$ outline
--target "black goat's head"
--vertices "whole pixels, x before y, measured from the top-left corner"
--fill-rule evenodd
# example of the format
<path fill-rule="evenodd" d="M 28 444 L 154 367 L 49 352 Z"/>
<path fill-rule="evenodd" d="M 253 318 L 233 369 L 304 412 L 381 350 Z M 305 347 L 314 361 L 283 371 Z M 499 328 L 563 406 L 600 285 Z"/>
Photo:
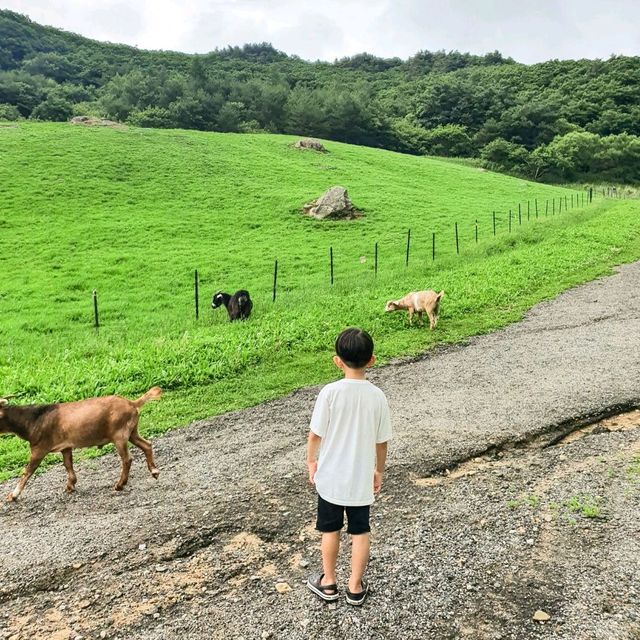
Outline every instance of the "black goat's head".
<path fill-rule="evenodd" d="M 212 303 L 211 305 L 213 309 L 219 308 L 220 306 L 225 305 L 225 295 L 223 292 L 219 291 L 219 292 L 215 293 L 212 299 Z"/>

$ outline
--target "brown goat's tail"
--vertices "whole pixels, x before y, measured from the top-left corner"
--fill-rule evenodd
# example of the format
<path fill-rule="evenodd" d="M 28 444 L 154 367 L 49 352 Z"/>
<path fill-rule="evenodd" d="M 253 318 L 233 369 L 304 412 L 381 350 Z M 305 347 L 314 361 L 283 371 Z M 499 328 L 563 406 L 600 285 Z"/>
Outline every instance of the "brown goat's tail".
<path fill-rule="evenodd" d="M 149 401 L 156 400 L 160 398 L 162 394 L 162 388 L 155 386 L 150 389 L 142 396 L 136 400 L 131 402 L 138 408 L 140 408 Z"/>

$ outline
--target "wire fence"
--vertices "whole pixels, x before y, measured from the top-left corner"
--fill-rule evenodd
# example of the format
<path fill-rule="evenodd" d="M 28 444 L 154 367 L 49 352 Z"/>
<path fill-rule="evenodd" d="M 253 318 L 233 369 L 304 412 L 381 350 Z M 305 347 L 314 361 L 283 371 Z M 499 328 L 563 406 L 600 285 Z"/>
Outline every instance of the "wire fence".
<path fill-rule="evenodd" d="M 470 236 L 463 238 L 458 221 L 453 221 L 449 233 L 432 231 L 430 235 L 430 248 L 421 243 L 422 260 L 428 259 L 434 265 L 443 254 L 452 255 L 455 246 L 455 256 L 461 256 L 466 250 L 465 241 L 474 246 L 487 239 L 491 240 L 514 233 L 528 223 L 539 221 L 573 211 L 584 209 L 593 203 L 595 197 L 608 198 L 627 198 L 628 195 L 619 191 L 614 187 L 605 187 L 597 191 L 592 187 L 585 190 L 545 199 L 534 198 L 509 209 L 493 210 L 485 225 L 476 218 L 472 225 Z M 338 270 L 337 254 L 332 246 L 328 246 L 326 273 L 326 283 L 333 288 L 339 278 L 347 279 L 362 275 L 362 270 L 357 273 L 350 271 L 346 264 Z M 282 261 L 275 257 L 273 264 L 270 297 L 273 304 L 278 301 L 280 292 L 283 288 L 282 277 Z M 201 278 L 197 269 L 193 272 L 193 311 L 196 322 L 201 318 L 200 300 Z M 408 228 L 402 256 L 405 269 L 409 267 L 414 257 L 412 238 L 412 230 Z M 370 272 L 373 278 L 378 278 L 381 264 L 381 254 L 378 240 L 372 246 L 373 266 Z M 93 326 L 98 329 L 102 326 L 97 289 L 92 291 L 93 310 Z M 313 273 L 317 285 L 318 270 L 316 263 Z M 361 267 L 367 260 L 366 256 L 360 256 Z M 388 263 L 394 262 L 394 267 L 398 266 L 398 257 Z M 286 291 L 291 289 L 285 286 Z"/>

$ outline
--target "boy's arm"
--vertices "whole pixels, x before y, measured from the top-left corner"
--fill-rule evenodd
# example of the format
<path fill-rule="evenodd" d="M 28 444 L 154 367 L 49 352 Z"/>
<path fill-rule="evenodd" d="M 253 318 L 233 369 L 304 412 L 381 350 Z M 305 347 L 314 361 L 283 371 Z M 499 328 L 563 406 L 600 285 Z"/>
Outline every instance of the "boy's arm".
<path fill-rule="evenodd" d="M 328 387 L 324 387 L 317 397 L 310 423 L 310 430 L 308 438 L 307 451 L 307 465 L 309 473 L 309 479 L 310 483 L 315 484 L 314 479 L 317 469 L 317 460 L 322 438 L 326 434 L 330 418 L 330 407 L 328 395 Z"/>
<path fill-rule="evenodd" d="M 387 457 L 388 442 L 376 443 L 376 465 L 374 473 L 374 493 L 379 493 L 382 485 L 382 479 Z"/>
<path fill-rule="evenodd" d="M 322 438 L 312 431 L 309 432 L 307 447 L 307 464 L 309 476 L 309 482 L 314 485 L 314 477 L 317 470 L 317 458 Z"/>
<path fill-rule="evenodd" d="M 376 437 L 376 464 L 374 472 L 374 493 L 378 493 L 382 485 L 382 478 L 385 467 L 387 455 L 388 443 L 392 436 L 392 430 L 389 406 L 386 398 L 382 392 L 381 395 L 380 414 Z"/>

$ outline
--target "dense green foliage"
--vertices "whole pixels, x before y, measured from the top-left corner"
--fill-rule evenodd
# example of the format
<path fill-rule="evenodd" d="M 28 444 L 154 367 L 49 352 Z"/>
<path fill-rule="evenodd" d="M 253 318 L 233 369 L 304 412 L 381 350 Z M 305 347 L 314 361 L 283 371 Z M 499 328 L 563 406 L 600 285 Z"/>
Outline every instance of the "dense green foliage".
<path fill-rule="evenodd" d="M 588 207 L 569 190 L 528 182 L 457 163 L 326 141 L 329 154 L 292 149 L 292 137 L 263 134 L 236 135 L 173 130 L 88 128 L 61 124 L 20 122 L 0 125 L 0 239 L 0 395 L 17 393 L 19 402 L 50 402 L 116 392 L 135 397 L 155 383 L 168 390 L 162 401 L 146 407 L 141 426 L 146 433 L 156 433 L 197 418 L 252 404 L 336 375 L 330 357 L 334 336 L 347 325 L 363 325 L 373 333 L 381 362 L 489 330 L 519 318 L 530 305 L 573 284 L 598 275 L 617 262 L 640 257 L 638 202 L 599 199 Z M 415 288 L 446 289 L 441 322 L 436 331 L 407 327 L 404 314 L 384 314 L 384 302 Z M 317 221 L 303 216 L 300 206 L 334 184 L 344 184 L 364 217 L 346 222 Z M 210 297 L 218 289 L 249 288 L 256 306 L 249 322 L 228 324 L 224 311 L 208 309 Z M 15 472 L 25 460 L 25 447 L 13 437 L 0 439 L 0 475 Z M 200 269 L 201 318 L 194 320 L 193 269 Z M 279 292 L 275 305 L 271 299 L 273 259 L 279 259 Z M 92 289 L 99 294 L 101 329 L 93 330 Z M 335 255 L 335 286 L 329 284 L 328 247 Z M 521 202 L 522 225 L 514 214 L 512 233 L 508 232 L 508 208 L 516 212 Z M 412 228 L 410 264 L 405 266 L 406 229 Z M 379 275 L 373 276 L 374 243 L 379 243 Z M 456 256 L 453 223 L 458 221 L 461 254 Z M 552 198 L 557 205 L 555 217 L 542 206 Z M 432 232 L 437 234 L 436 261 L 431 256 Z M 492 210 L 497 212 L 496 237 L 492 228 Z M 560 196 L 570 204 L 559 214 Z"/>
<path fill-rule="evenodd" d="M 97 42 L 36 23 L 15 13 L 0 10 L 0 118 L 30 117 L 35 119 L 61 121 L 74 114 L 100 115 L 143 127 L 196 129 L 229 132 L 266 132 L 300 134 L 418 154 L 482 157 L 490 168 L 552 181 L 578 180 L 595 175 L 613 181 L 640 182 L 640 58 L 615 56 L 608 60 L 553 61 L 529 66 L 515 63 L 496 52 L 484 55 L 422 51 L 405 61 L 363 54 L 329 63 L 311 63 L 282 53 L 267 44 L 245 45 L 196 56 L 166 51 L 141 51 L 132 47 Z M 583 158 L 585 149 L 596 149 L 597 159 L 586 163 Z"/>

